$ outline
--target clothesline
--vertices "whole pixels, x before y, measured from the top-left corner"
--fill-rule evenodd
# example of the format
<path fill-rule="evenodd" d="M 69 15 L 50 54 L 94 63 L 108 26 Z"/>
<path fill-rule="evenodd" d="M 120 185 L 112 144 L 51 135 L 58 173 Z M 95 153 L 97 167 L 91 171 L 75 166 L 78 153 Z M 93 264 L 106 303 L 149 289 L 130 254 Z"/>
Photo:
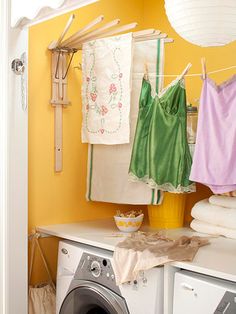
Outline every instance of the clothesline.
<path fill-rule="evenodd" d="M 180 75 L 181 74 L 159 74 L 149 73 L 147 74 L 151 77 L 176 77 Z M 217 70 L 207 72 L 207 74 L 212 74 L 225 71 L 231 69 L 236 68 L 236 65 L 235 65 L 233 66 L 232 66 L 225 68 Z M 186 77 L 193 77 L 202 76 L 202 73 L 192 73 L 194 74 L 188 74 L 184 76 Z M 140 74 L 138 75 L 143 75 L 143 73 L 135 73 L 135 75 Z"/>

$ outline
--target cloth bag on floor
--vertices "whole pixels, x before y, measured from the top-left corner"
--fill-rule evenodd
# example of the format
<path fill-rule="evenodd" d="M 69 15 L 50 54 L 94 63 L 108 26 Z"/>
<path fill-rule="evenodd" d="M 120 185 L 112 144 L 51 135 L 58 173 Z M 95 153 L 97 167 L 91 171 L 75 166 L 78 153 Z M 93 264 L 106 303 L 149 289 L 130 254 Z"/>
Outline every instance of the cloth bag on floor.
<path fill-rule="evenodd" d="M 49 281 L 45 283 L 38 284 L 34 286 L 29 286 L 29 295 L 28 314 L 55 314 L 56 310 L 56 290 L 45 258 L 39 243 L 37 234 L 33 236 L 32 245 L 30 265 L 29 278 L 29 284 L 31 279 L 33 263 L 34 261 L 35 252 L 36 246 L 38 249 L 44 265 L 47 272 Z"/>

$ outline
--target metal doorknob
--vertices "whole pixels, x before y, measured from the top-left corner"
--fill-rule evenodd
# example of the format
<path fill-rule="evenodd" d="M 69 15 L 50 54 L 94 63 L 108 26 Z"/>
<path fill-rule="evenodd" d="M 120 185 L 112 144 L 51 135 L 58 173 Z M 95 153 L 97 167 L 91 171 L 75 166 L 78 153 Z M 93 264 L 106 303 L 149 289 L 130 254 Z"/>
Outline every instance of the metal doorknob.
<path fill-rule="evenodd" d="M 18 59 L 14 59 L 11 64 L 12 71 L 17 75 L 19 75 L 23 74 L 25 69 L 24 62 L 22 60 Z"/>

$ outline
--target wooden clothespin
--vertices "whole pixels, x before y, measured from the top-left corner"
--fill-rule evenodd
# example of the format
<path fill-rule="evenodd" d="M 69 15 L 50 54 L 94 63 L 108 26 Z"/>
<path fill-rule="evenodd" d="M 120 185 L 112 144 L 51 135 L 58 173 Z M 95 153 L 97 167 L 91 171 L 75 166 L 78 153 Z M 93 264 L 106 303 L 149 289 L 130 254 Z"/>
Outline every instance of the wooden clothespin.
<path fill-rule="evenodd" d="M 204 57 L 202 58 L 201 58 L 202 72 L 202 77 L 204 81 L 206 78 L 206 61 Z"/>
<path fill-rule="evenodd" d="M 180 79 L 182 79 L 188 72 L 192 65 L 193 64 L 189 63 L 188 64 L 180 76 Z"/>
<path fill-rule="evenodd" d="M 149 79 L 148 70 L 148 66 L 146 61 L 145 60 L 144 67 L 144 79 L 147 80 Z"/>

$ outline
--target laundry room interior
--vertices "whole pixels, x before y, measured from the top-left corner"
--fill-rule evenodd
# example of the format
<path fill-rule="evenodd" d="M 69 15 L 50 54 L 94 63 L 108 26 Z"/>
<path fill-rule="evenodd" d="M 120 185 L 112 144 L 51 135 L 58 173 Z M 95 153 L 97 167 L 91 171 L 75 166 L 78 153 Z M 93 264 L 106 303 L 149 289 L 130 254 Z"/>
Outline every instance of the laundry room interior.
<path fill-rule="evenodd" d="M 96 2 L 40 23 L 29 28 L 28 72 L 28 232 L 30 236 L 36 231 L 39 235 L 39 241 L 54 282 L 56 284 L 59 242 L 61 238 L 75 241 L 72 237 L 64 238 L 63 233 L 56 235 L 44 226 L 66 225 L 92 221 L 93 225 L 89 227 L 87 232 L 92 233 L 96 222 L 97 227 L 101 226 L 106 234 L 106 220 L 108 224 L 108 232 L 118 240 L 123 241 L 124 237 L 119 238 L 119 234 L 126 235 L 131 233 L 121 232 L 117 229 L 114 218 L 118 211 L 123 218 L 125 212 L 144 213 L 141 232 L 158 232 L 163 228 L 153 227 L 155 222 L 150 223 L 150 213 L 164 205 L 166 195 L 170 194 L 175 196 L 164 209 L 167 213 L 167 219 L 173 220 L 172 213 L 168 214 L 169 206 L 177 207 L 182 204 L 181 212 L 183 216 L 181 228 L 185 228 L 189 230 L 191 221 L 198 218 L 192 216 L 191 211 L 196 204 L 211 197 L 234 191 L 234 188 L 221 192 L 213 192 L 203 179 L 196 180 L 196 191 L 171 193 L 164 189 L 162 202 L 157 205 L 139 203 L 124 204 L 121 202 L 97 201 L 96 197 L 88 198 L 88 186 L 89 166 L 94 165 L 92 161 L 88 162 L 88 144 L 94 146 L 99 145 L 89 141 L 81 142 L 81 130 L 84 118 L 82 108 L 84 106 L 81 92 L 83 83 L 83 66 L 82 49 L 78 49 L 69 65 L 67 79 L 68 96 L 69 105 L 65 105 L 62 111 L 62 171 L 55 171 L 55 154 L 54 150 L 55 122 L 55 107 L 50 103 L 52 96 L 52 51 L 48 49 L 49 44 L 59 37 L 71 15 L 75 15 L 65 39 L 81 29 L 100 16 L 105 16 L 100 26 L 116 19 L 120 19 L 120 26 L 136 22 L 137 26 L 130 32 L 137 32 L 151 29 L 160 30 L 160 34 L 167 34 L 159 39 L 171 38 L 163 44 L 163 72 L 160 76 L 162 82 L 159 91 L 166 86 L 171 86 L 173 79 L 182 73 L 190 62 L 191 66 L 185 74 L 186 104 L 197 108 L 198 114 L 198 130 L 200 123 L 205 124 L 200 118 L 199 106 L 208 105 L 200 102 L 203 80 L 200 74 L 204 75 L 202 71 L 213 72 L 210 76 L 216 84 L 220 84 L 235 74 L 236 29 L 234 27 L 234 38 L 227 44 L 203 46 L 188 41 L 175 31 L 168 18 L 166 5 L 164 0 L 100 0 Z M 201 237 L 209 239 L 208 248 L 216 246 L 211 243 L 217 237 L 229 242 L 220 242 L 219 247 L 229 249 L 231 260 L 229 268 L 236 262 L 236 222 L 234 228 L 230 226 L 231 233 L 228 237 L 219 232 L 200 232 Z M 42 261 L 39 250 L 35 250 L 35 256 L 32 274 L 30 281 L 31 286 L 48 281 L 48 274 Z M 230 283 L 233 292 L 236 297 L 236 271 L 220 277 L 208 266 L 209 272 L 204 274 L 224 280 Z M 233 126 L 230 134 L 226 132 L 227 128 L 219 131 L 219 138 L 227 137 L 232 136 L 231 146 L 236 145 L 235 134 L 236 130 Z M 225 202 L 231 207 L 230 217 L 236 217 L 236 200 L 230 194 Z M 196 269 L 179 264 L 178 269 L 186 269 L 196 274 L 200 273 L 201 265 Z M 230 100 L 236 107 L 236 86 L 228 93 L 232 96 Z M 220 256 L 221 252 L 217 251 L 206 256 L 206 260 L 210 255 L 212 260 Z M 139 67 L 143 75 L 147 72 L 145 62 Z M 201 164 L 194 168 L 196 179 L 201 169 Z M 175 230 L 167 221 L 164 231 Z M 32 249 L 31 240 L 29 242 L 29 265 Z M 199 244 L 199 254 L 206 249 L 204 245 Z M 225 170 L 229 172 L 236 168 L 236 163 Z M 227 156 L 232 160 L 232 156 L 226 155 L 221 164 L 227 163 Z M 236 9 L 231 0 L 232 12 L 236 15 Z M 130 310 L 130 314 L 142 314 Z M 233 186 L 236 182 L 224 183 Z M 202 8 L 202 12 L 206 15 L 206 8 Z M 197 133 L 197 140 L 203 135 Z M 203 165 L 203 173 L 208 167 Z M 227 260 L 228 254 L 221 258 Z M 122 195 L 117 195 L 118 199 L 122 199 Z M 165 314 L 173 312 L 165 310 Z M 200 312 L 204 314 L 210 314 L 210 312 Z M 108 313 L 106 312 L 90 312 L 94 313 Z M 210 0 L 216 4 L 220 2 Z M 185 201 L 181 203 L 181 196 Z M 179 232 L 179 236 L 186 234 Z M 209 162 L 215 163 L 212 158 Z M 112 232 L 110 226 L 114 227 Z M 206 134 L 206 138 L 211 135 Z M 198 156 L 202 156 L 200 151 Z M 229 149 L 226 153 L 230 154 Z M 111 185 L 115 184 L 114 180 Z"/>

